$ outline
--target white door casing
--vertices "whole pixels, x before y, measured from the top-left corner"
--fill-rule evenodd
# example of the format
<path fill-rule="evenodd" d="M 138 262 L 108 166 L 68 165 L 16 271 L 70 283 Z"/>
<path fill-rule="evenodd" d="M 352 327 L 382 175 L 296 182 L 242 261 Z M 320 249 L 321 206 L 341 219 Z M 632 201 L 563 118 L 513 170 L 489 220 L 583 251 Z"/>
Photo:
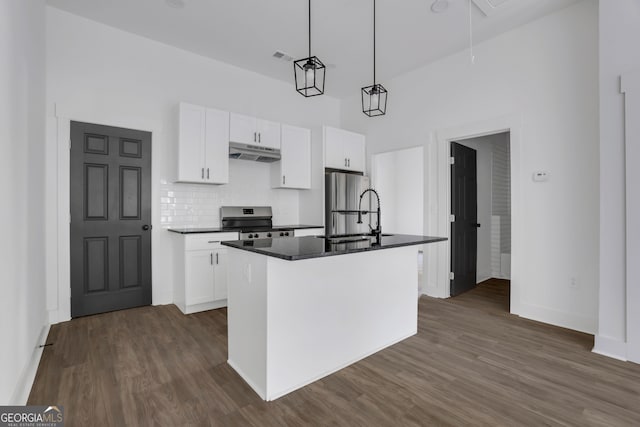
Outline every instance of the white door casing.
<path fill-rule="evenodd" d="M 637 166 L 640 156 L 640 70 L 622 75 L 621 84 L 621 92 L 625 94 L 625 150 L 626 172 L 626 298 L 627 360 L 640 364 L 640 265 L 638 261 L 640 257 L 640 171 Z"/>
<path fill-rule="evenodd" d="M 55 147 L 57 160 L 55 165 L 56 187 L 56 217 L 46 224 L 51 227 L 55 222 L 56 236 L 53 242 L 47 242 L 47 258 L 56 259 L 50 263 L 53 271 L 47 271 L 47 309 L 49 313 L 49 323 L 53 324 L 66 321 L 71 319 L 70 288 L 70 154 L 69 146 L 70 142 L 70 121 L 75 121 L 147 131 L 152 133 L 152 145 L 157 135 L 161 134 L 163 127 L 162 123 L 148 119 L 123 116 L 116 112 L 109 114 L 97 114 L 89 111 L 68 109 L 57 103 L 55 107 L 56 142 Z M 152 200 L 159 200 L 159 169 L 156 164 L 158 158 L 152 154 Z M 161 228 L 157 227 L 151 230 L 152 236 L 152 253 L 158 253 L 158 240 L 155 236 Z M 159 207 L 157 203 L 152 203 L 152 225 L 158 223 Z M 153 304 L 167 303 L 166 296 L 158 296 L 155 287 L 153 293 Z M 157 267 L 152 258 L 152 284 L 157 276 Z"/>
<path fill-rule="evenodd" d="M 430 205 L 437 205 L 437 235 L 450 238 L 450 213 L 451 209 L 450 190 L 451 185 L 450 174 L 450 142 L 458 140 L 484 136 L 510 131 L 511 189 L 512 231 L 511 284 L 511 294 L 510 309 L 512 314 L 519 314 L 521 309 L 520 266 L 522 250 L 521 214 L 522 210 L 520 185 L 522 144 L 521 139 L 523 118 L 518 115 L 509 115 L 489 120 L 438 130 L 434 136 L 436 142 L 437 170 L 429 172 L 429 179 L 438 182 L 437 193 L 430 195 L 431 201 Z M 435 283 L 435 288 L 427 285 L 426 294 L 437 297 L 444 298 L 450 297 L 450 240 L 434 246 L 432 252 L 426 256 L 435 256 L 437 260 L 436 277 L 430 280 L 426 283 Z"/>

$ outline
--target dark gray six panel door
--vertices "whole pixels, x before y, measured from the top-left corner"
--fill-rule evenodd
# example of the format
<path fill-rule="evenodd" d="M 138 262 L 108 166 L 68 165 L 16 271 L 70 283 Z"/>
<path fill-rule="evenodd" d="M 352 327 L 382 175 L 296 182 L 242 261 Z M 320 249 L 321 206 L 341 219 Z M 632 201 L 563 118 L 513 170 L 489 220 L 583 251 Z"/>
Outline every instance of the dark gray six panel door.
<path fill-rule="evenodd" d="M 477 254 L 477 200 L 477 176 L 476 151 L 460 144 L 451 143 L 451 155 L 454 159 L 454 163 L 451 167 L 451 212 L 455 219 L 451 224 L 451 270 L 454 274 L 454 278 L 451 282 L 451 296 L 455 296 L 474 288 L 476 284 Z"/>
<path fill-rule="evenodd" d="M 151 134 L 146 132 L 71 121 L 71 243 L 71 316 L 76 317 L 151 304 Z"/>

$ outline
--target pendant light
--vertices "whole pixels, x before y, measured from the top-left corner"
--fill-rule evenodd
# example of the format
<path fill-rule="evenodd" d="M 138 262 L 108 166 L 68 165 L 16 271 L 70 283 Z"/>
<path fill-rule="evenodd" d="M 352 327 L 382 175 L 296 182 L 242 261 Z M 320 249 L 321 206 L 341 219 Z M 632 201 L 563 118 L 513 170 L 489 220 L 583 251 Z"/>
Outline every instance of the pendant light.
<path fill-rule="evenodd" d="M 373 85 L 362 88 L 362 105 L 363 113 L 370 117 L 384 115 L 386 112 L 387 97 L 388 91 L 380 84 L 376 83 L 376 34 L 375 30 L 376 24 L 376 1 L 373 0 Z"/>
<path fill-rule="evenodd" d="M 325 66 L 317 57 L 311 55 L 311 0 L 309 0 L 308 4 L 309 12 L 309 26 L 308 35 L 309 57 L 294 61 L 294 73 L 296 89 L 299 93 L 306 97 L 321 95 L 324 93 L 325 75 Z"/>

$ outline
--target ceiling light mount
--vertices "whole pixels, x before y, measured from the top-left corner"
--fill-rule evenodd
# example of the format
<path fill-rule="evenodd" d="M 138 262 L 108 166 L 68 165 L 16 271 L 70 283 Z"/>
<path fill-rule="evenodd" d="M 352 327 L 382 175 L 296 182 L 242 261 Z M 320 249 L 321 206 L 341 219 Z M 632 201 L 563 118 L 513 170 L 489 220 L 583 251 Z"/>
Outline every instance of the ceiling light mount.
<path fill-rule="evenodd" d="M 176 9 L 183 9 L 185 6 L 185 0 L 165 0 L 165 3 L 169 6 Z"/>
<path fill-rule="evenodd" d="M 324 91 L 326 68 L 322 62 L 315 56 L 311 56 L 311 0 L 308 1 L 308 49 L 309 57 L 294 61 L 294 74 L 296 89 L 303 96 L 308 97 L 322 95 Z"/>
<path fill-rule="evenodd" d="M 362 109 L 364 114 L 370 117 L 380 116 L 386 114 L 387 99 L 388 91 L 380 84 L 376 82 L 376 1 L 373 0 L 373 85 L 361 88 L 362 102 Z"/>
<path fill-rule="evenodd" d="M 449 1 L 447 0 L 435 0 L 432 4 L 430 8 L 433 13 L 442 13 L 446 11 L 448 9 L 449 5 Z"/>

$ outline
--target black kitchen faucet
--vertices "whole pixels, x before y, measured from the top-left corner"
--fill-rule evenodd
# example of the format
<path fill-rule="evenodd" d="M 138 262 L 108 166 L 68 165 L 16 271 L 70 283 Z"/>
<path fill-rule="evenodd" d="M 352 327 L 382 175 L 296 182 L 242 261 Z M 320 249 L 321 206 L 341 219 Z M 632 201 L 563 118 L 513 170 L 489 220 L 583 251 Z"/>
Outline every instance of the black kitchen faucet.
<path fill-rule="evenodd" d="M 361 207 L 363 197 L 367 192 L 371 192 L 375 194 L 377 199 L 377 216 L 376 229 L 372 228 L 370 224 L 369 225 L 370 230 L 372 235 L 376 237 L 377 242 L 379 243 L 382 232 L 381 231 L 381 213 L 380 200 L 379 195 L 376 190 L 372 188 L 368 188 L 362 192 L 359 199 L 358 214 L 358 219 L 357 223 L 362 225 L 362 214 L 373 212 L 374 211 L 363 211 Z"/>

